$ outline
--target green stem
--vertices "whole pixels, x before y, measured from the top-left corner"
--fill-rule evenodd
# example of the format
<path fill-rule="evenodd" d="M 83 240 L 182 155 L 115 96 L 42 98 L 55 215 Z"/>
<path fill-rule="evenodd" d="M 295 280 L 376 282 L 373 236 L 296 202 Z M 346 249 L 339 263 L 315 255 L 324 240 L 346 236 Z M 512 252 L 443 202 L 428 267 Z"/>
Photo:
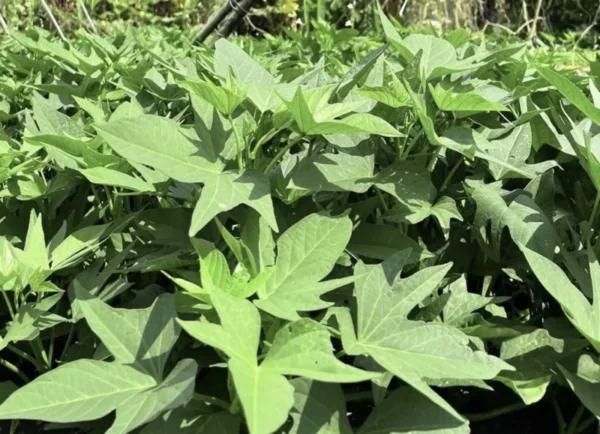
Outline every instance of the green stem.
<path fill-rule="evenodd" d="M 566 424 L 561 410 L 559 406 L 555 396 L 552 396 L 552 405 L 556 416 L 557 422 L 557 426 L 559 434 L 565 434 L 565 426 Z"/>
<path fill-rule="evenodd" d="M 444 180 L 439 190 L 441 192 L 445 189 L 460 166 L 463 160 L 462 158 L 459 158 L 450 171 Z"/>
<path fill-rule="evenodd" d="M 271 137 L 270 137 L 266 135 L 262 137 L 258 140 L 251 153 L 251 160 L 255 160 L 259 150 Z"/>
<path fill-rule="evenodd" d="M 355 401 L 372 400 L 373 398 L 373 392 L 369 390 L 369 391 L 356 392 L 352 393 L 345 394 L 345 400 L 348 401 Z"/>
<path fill-rule="evenodd" d="M 577 428 L 582 417 L 585 411 L 585 406 L 581 403 L 575 414 L 569 425 L 569 426 L 566 430 L 566 434 L 576 434 L 577 432 Z"/>
<path fill-rule="evenodd" d="M 230 406 L 230 404 L 225 401 L 218 398 L 207 395 L 195 393 L 194 392 L 193 399 L 197 400 L 222 408 L 226 410 L 229 410 Z"/>
<path fill-rule="evenodd" d="M 385 213 L 387 213 L 389 212 L 389 208 L 382 193 L 381 192 L 378 188 L 375 188 L 375 190 L 380 202 Z"/>
<path fill-rule="evenodd" d="M 435 166 L 435 164 L 437 161 L 438 156 L 441 150 L 441 147 L 437 147 L 437 148 L 434 152 L 431 160 L 429 164 L 428 165 L 428 171 L 431 172 L 432 172 Z"/>
<path fill-rule="evenodd" d="M 237 154 L 237 159 L 238 167 L 240 170 L 244 168 L 243 158 L 241 144 L 241 140 L 239 134 L 235 125 L 232 117 L 229 113 L 228 117 L 231 127 L 235 137 Z"/>
<path fill-rule="evenodd" d="M 343 356 L 347 355 L 346 351 L 345 350 L 341 350 L 334 354 L 336 355 L 333 355 L 337 358 L 343 357 Z"/>
<path fill-rule="evenodd" d="M 102 203 L 102 199 L 100 197 L 98 192 L 93 184 L 90 184 L 90 187 L 97 203 L 99 211 L 100 209 L 101 211 L 104 207 Z M 107 224 L 109 220 L 107 216 L 105 211 L 102 216 L 102 220 Z"/>
<path fill-rule="evenodd" d="M 401 161 L 403 158 L 403 153 L 407 145 L 408 141 L 410 137 L 410 132 L 413 128 L 415 124 L 414 120 L 413 122 L 411 122 L 406 130 L 407 132 L 406 136 L 405 136 L 401 146 L 398 144 L 398 157 Z M 399 143 L 400 140 L 398 138 L 398 143 Z"/>
<path fill-rule="evenodd" d="M 521 410 L 527 407 L 526 403 L 520 402 L 512 404 L 506 406 L 497 408 L 487 412 L 478 413 L 474 414 L 465 414 L 464 416 L 471 422 L 477 422 L 484 421 L 517 411 Z"/>
<path fill-rule="evenodd" d="M 108 208 L 111 214 L 113 214 L 115 207 L 112 200 L 112 195 L 110 191 L 106 185 L 101 186 L 104 188 L 104 193 L 106 193 L 106 199 L 108 202 Z"/>
<path fill-rule="evenodd" d="M 289 141 L 275 156 L 270 162 L 266 168 L 264 172 L 267 175 L 272 171 L 279 161 L 291 148 L 302 140 L 304 136 L 300 136 L 294 140 Z"/>
<path fill-rule="evenodd" d="M 36 368 L 39 372 L 43 372 L 43 368 L 34 357 L 24 351 L 21 350 L 15 346 L 11 344 L 8 344 L 7 347 L 8 349 L 17 355 L 21 358 L 26 360 L 35 366 Z"/>
<path fill-rule="evenodd" d="M 36 356 L 41 362 L 44 366 L 44 370 L 50 369 L 50 365 L 48 357 L 46 352 L 44 348 L 40 337 L 38 336 L 37 338 L 32 341 L 32 346 L 36 354 Z"/>
<path fill-rule="evenodd" d="M 19 368 L 10 362 L 6 360 L 2 359 L 0 359 L 0 366 L 4 366 L 5 367 L 14 373 L 26 383 L 28 383 L 31 381 L 24 373 L 19 370 Z"/>
<path fill-rule="evenodd" d="M 12 320 L 16 319 L 15 318 L 15 312 L 13 308 L 12 304 L 6 292 L 7 291 L 1 291 L 8 310 Z"/>
<path fill-rule="evenodd" d="M 586 244 L 591 240 L 592 232 L 593 234 L 592 227 L 593 223 L 596 217 L 596 216 L 600 202 L 600 192 L 597 192 L 592 211 L 588 221 L 588 224 L 586 238 L 584 245 L 588 245 Z"/>
<path fill-rule="evenodd" d="M 69 347 L 69 346 L 74 334 L 74 327 L 75 326 L 71 325 L 69 333 L 67 337 L 67 339 L 59 360 L 62 361 L 63 361 L 64 358 Z"/>
<path fill-rule="evenodd" d="M 48 359 L 50 364 L 52 363 L 54 355 L 55 343 L 55 330 L 53 327 L 51 330 L 51 338 L 49 346 L 48 355 Z"/>
<path fill-rule="evenodd" d="M 576 430 L 577 434 L 581 433 L 587 430 L 590 426 L 596 422 L 598 422 L 598 418 L 594 415 L 592 415 L 582 423 L 579 426 Z"/>
<path fill-rule="evenodd" d="M 303 25 L 303 29 L 302 29 L 304 34 L 307 35 L 310 30 L 310 9 L 312 0 L 304 0 L 303 3 L 302 10 L 303 8 L 303 18 L 304 20 Z"/>
<path fill-rule="evenodd" d="M 411 140 L 408 145 L 404 151 L 404 153 L 401 159 L 404 160 L 407 158 L 410 153 L 410 152 L 414 146 L 423 134 L 425 130 L 421 129 Z"/>
<path fill-rule="evenodd" d="M 292 121 L 288 121 L 288 122 L 281 126 L 279 129 L 270 131 L 259 139 L 253 149 L 251 153 L 251 159 L 255 160 L 261 147 L 270 140 L 280 131 L 287 129 L 292 123 Z"/>

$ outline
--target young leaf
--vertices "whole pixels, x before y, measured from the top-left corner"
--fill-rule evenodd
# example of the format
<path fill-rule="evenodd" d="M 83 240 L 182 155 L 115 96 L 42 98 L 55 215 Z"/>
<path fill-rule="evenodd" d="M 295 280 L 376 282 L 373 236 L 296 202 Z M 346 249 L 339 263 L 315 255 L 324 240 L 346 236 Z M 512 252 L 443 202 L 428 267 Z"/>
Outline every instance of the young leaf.
<path fill-rule="evenodd" d="M 275 336 L 274 341 L 266 357 L 262 363 L 261 368 L 287 375 L 301 376 L 319 381 L 337 383 L 358 382 L 370 379 L 377 375 L 346 365 L 334 357 L 329 332 L 325 327 L 309 319 L 300 319 L 280 329 Z"/>
<path fill-rule="evenodd" d="M 177 83 L 210 104 L 223 114 L 230 116 L 240 104 L 244 101 L 246 94 L 235 87 L 235 85 L 231 86 L 218 86 L 209 81 L 182 81 Z"/>
<path fill-rule="evenodd" d="M 49 262 L 44 233 L 42 225 L 42 215 L 38 216 L 32 209 L 31 213 L 27 235 L 23 252 L 28 258 L 28 262 L 35 265 L 39 270 L 49 270 Z"/>
<path fill-rule="evenodd" d="M 214 290 L 211 294 L 211 299 L 221 321 L 221 325 L 212 324 L 204 319 L 197 321 L 179 321 L 182 326 L 190 335 L 199 340 L 222 350 L 230 357 L 228 364 L 236 390 L 242 405 L 250 433 L 255 434 L 268 434 L 274 431 L 284 423 L 293 404 L 293 387 L 283 375 L 302 375 L 308 378 L 345 382 L 352 382 L 372 378 L 373 374 L 344 365 L 333 356 L 327 329 L 311 320 L 300 320 L 277 332 L 273 346 L 262 363 L 258 364 L 257 352 L 261 326 L 260 315 L 257 309 L 248 301 L 235 298 L 219 290 Z M 268 413 L 261 410 L 269 408 Z"/>

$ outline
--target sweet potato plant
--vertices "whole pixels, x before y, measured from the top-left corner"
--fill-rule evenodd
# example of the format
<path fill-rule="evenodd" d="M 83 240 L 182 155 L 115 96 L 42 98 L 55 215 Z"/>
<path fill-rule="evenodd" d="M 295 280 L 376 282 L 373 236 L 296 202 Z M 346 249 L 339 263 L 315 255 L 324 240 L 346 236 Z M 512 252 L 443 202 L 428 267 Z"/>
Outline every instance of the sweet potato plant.
<path fill-rule="evenodd" d="M 415 33 L 403 37 L 382 14 L 386 42 L 326 35 L 314 44 L 340 37 L 339 45 L 323 46 L 324 57 L 300 36 L 282 43 L 283 50 L 269 50 L 269 40 L 218 41 L 214 50 L 192 47 L 178 31 L 134 30 L 102 38 L 80 30 L 67 44 L 38 29 L 14 34 L 0 41 L 0 416 L 2 432 L 142 433 L 249 434 L 291 433 L 300 434 L 469 433 L 490 418 L 547 404 L 548 433 L 595 432 L 600 411 L 600 266 L 597 260 L 600 192 L 600 67 L 592 58 L 576 71 L 531 58 L 527 45 L 490 44 L 461 30 L 443 36 Z"/>

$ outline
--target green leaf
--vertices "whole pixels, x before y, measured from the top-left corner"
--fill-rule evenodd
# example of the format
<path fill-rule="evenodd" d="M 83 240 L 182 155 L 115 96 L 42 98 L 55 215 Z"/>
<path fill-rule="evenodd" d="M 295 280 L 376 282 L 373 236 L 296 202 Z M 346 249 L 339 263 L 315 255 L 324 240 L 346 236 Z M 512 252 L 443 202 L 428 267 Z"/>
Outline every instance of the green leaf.
<path fill-rule="evenodd" d="M 348 248 L 354 253 L 367 258 L 380 259 L 386 259 L 401 250 L 410 249 L 410 262 L 414 263 L 426 258 L 432 257 L 432 254 L 422 247 L 416 242 L 392 226 L 362 223 L 352 234 Z"/>
<path fill-rule="evenodd" d="M 141 392 L 152 388 L 156 383 L 152 377 L 139 371 L 133 367 L 100 361 L 82 359 L 58 367 L 42 375 L 27 385 L 14 392 L 0 407 L 0 419 L 6 420 L 15 419 L 40 420 L 51 422 L 73 422 L 99 419 L 117 408 L 120 404 Z"/>
<path fill-rule="evenodd" d="M 250 85 L 263 86 L 272 85 L 275 81 L 272 75 L 250 57 L 245 51 L 223 38 L 221 38 L 215 44 L 214 64 L 216 73 L 224 78 L 228 77 L 231 69 L 240 86 L 244 87 Z"/>
<path fill-rule="evenodd" d="M 66 135 L 77 138 L 84 138 L 86 136 L 81 125 L 72 118 L 55 110 L 53 106 L 45 99 L 38 94 L 32 98 L 33 116 L 39 129 L 39 134 L 55 135 L 60 136 Z"/>
<path fill-rule="evenodd" d="M 256 364 L 257 360 L 256 352 L 258 347 L 260 336 L 260 314 L 250 301 L 234 297 L 215 288 L 210 294 L 211 301 L 219 316 L 220 325 L 209 322 L 204 316 L 198 321 L 187 321 L 177 320 L 184 330 L 194 338 L 222 351 L 227 354 L 230 358 L 244 361 L 251 365 Z"/>
<path fill-rule="evenodd" d="M 251 434 L 268 434 L 274 432 L 287 420 L 289 412 L 293 404 L 293 387 L 284 376 L 272 373 L 242 359 L 232 358 L 228 364 L 236 390 L 242 404 L 248 427 Z M 268 408 L 268 412 L 263 411 Z"/>
<path fill-rule="evenodd" d="M 479 86 L 475 87 L 466 85 L 464 86 L 448 86 L 445 89 L 440 83 L 435 86 L 429 84 L 429 89 L 434 100 L 438 108 L 443 111 L 475 113 L 481 112 L 500 111 L 508 111 L 509 109 L 504 105 L 486 98 L 486 94 L 493 90 L 503 92 L 503 90 L 490 85 L 486 86 Z"/>
<path fill-rule="evenodd" d="M 332 104 L 323 103 L 328 94 L 328 88 L 312 90 L 306 97 L 301 87 L 298 87 L 292 101 L 284 100 L 285 104 L 292 115 L 300 132 L 306 135 L 366 134 L 370 134 L 391 137 L 398 137 L 403 136 L 394 127 L 381 118 L 368 113 L 356 113 L 341 117 L 361 106 L 363 102 L 352 102 Z"/>
<path fill-rule="evenodd" d="M 275 264 L 275 243 L 273 239 L 272 231 L 268 224 L 267 220 L 257 213 L 250 212 L 247 219 L 242 228 L 241 238 L 244 243 L 251 252 L 256 268 L 256 272 L 260 273 L 266 268 Z"/>
<path fill-rule="evenodd" d="M 490 141 L 491 147 L 487 153 L 496 160 L 490 160 L 489 167 L 490 171 L 496 180 L 501 180 L 511 178 L 519 178 L 524 177 L 532 179 L 558 165 L 555 161 L 550 161 L 534 164 L 527 164 L 526 160 L 530 157 L 532 140 L 531 135 L 531 128 L 529 124 L 524 124 L 513 129 L 510 134 L 501 139 Z M 511 170 L 511 167 L 517 167 L 519 171 Z M 504 163 L 496 162 L 498 160 Z"/>
<path fill-rule="evenodd" d="M 427 101 L 426 96 L 412 91 L 409 86 L 405 84 L 408 93 L 412 100 L 413 107 L 428 140 L 433 144 L 437 146 L 441 146 L 455 151 L 469 158 L 473 158 L 476 151 L 475 143 L 470 141 L 457 140 L 446 135 L 440 137 L 435 130 L 435 120 L 436 116 L 430 103 Z"/>
<path fill-rule="evenodd" d="M 488 222 L 491 222 L 491 245 L 493 250 L 498 252 L 500 247 L 500 239 L 504 228 L 508 227 L 512 239 L 517 243 L 521 243 L 549 258 L 553 257 L 556 241 L 552 224 L 530 197 L 521 193 L 508 204 L 502 196 L 490 186 L 482 185 L 477 187 L 472 191 L 471 195 L 477 206 L 474 223 L 475 227 L 479 229 L 483 239 L 488 238 L 485 234 Z"/>
<path fill-rule="evenodd" d="M 206 410 L 205 406 L 198 405 L 196 401 L 192 401 L 186 406 L 167 412 L 161 417 L 148 424 L 141 430 L 141 434 L 163 434 L 169 432 L 176 432 L 182 434 L 229 434 L 239 432 L 241 419 L 238 415 L 234 415 L 227 412 L 222 412 L 203 414 Z"/>
<path fill-rule="evenodd" d="M 285 422 L 294 401 L 294 389 L 290 383 L 283 375 L 301 375 L 315 379 L 323 378 L 332 381 L 351 382 L 372 378 L 372 374 L 343 364 L 333 357 L 329 334 L 326 328 L 308 319 L 297 321 L 280 330 L 275 337 L 273 345 L 262 363 L 258 364 L 257 352 L 261 329 L 261 321 L 259 312 L 249 301 L 238 299 L 219 290 L 211 291 L 211 299 L 220 319 L 221 325 L 210 323 L 204 318 L 199 321 L 179 321 L 183 328 L 193 337 L 225 352 L 229 357 L 228 366 L 238 395 L 242 405 L 250 433 L 255 434 L 268 434 L 276 430 Z M 267 407 L 269 411 L 263 411 Z"/>
<path fill-rule="evenodd" d="M 398 43 L 404 48 L 399 51 L 406 61 L 411 61 L 416 57 L 420 56 L 418 65 L 419 75 L 422 82 L 443 76 L 447 74 L 475 69 L 479 68 L 484 63 L 477 63 L 475 59 L 467 58 L 459 61 L 456 50 L 452 44 L 441 38 L 432 35 L 418 34 L 415 33 L 408 36 Z"/>
<path fill-rule="evenodd" d="M 195 81 L 182 81 L 177 83 L 210 104 L 223 114 L 230 116 L 235 110 L 246 98 L 246 94 L 233 86 L 218 86 L 211 82 Z"/>
<path fill-rule="evenodd" d="M 78 96 L 73 96 L 73 98 L 81 108 L 85 111 L 92 117 L 95 122 L 101 122 L 105 121 L 106 116 L 102 107 L 98 105 L 94 102 L 88 99 L 82 98 L 76 97 Z"/>
<path fill-rule="evenodd" d="M 462 276 L 450 285 L 447 290 L 452 294 L 443 308 L 444 323 L 454 326 L 459 326 L 468 318 L 470 314 L 491 304 L 506 301 L 508 298 L 500 297 L 490 297 L 468 292 L 467 287 L 466 276 Z"/>
<path fill-rule="evenodd" d="M 553 86 L 566 98 L 597 125 L 600 125 L 600 111 L 585 95 L 580 89 L 580 88 L 563 75 L 551 70 L 549 68 L 537 65 L 536 68 L 539 74 Z"/>
<path fill-rule="evenodd" d="M 438 287 L 453 264 L 448 264 L 426 268 L 406 278 L 399 279 L 400 273 L 409 260 L 410 251 L 405 250 L 397 253 L 378 265 L 357 264 L 354 272 L 360 276 L 355 285 L 358 307 L 356 340 L 348 339 L 348 331 L 342 333 L 343 346 L 350 355 L 366 354 L 372 357 L 383 367 L 411 385 L 458 418 L 457 413 L 425 384 L 424 379 L 437 380 L 451 379 L 460 380 L 482 380 L 494 378 L 500 371 L 513 369 L 510 365 L 481 351 L 473 351 L 469 346 L 469 338 L 457 329 L 437 323 L 427 323 L 408 320 L 408 314 Z"/>
<path fill-rule="evenodd" d="M 357 434 L 401 433 L 462 434 L 469 434 L 470 430 L 467 422 L 462 422 L 434 404 L 416 390 L 409 387 L 402 387 L 392 392 L 381 404 L 377 406 L 359 430 Z"/>
<path fill-rule="evenodd" d="M 378 14 L 381 22 L 386 39 L 398 50 L 405 55 L 409 55 L 406 48 L 402 45 L 402 38 L 392 23 L 387 17 L 379 3 L 377 3 Z"/>
<path fill-rule="evenodd" d="M 79 172 L 85 176 L 91 183 L 102 185 L 108 185 L 120 187 L 140 192 L 151 192 L 156 190 L 153 185 L 141 179 L 116 170 L 104 167 L 94 167 L 96 168 L 80 169 Z"/>
<path fill-rule="evenodd" d="M 444 230 L 448 231 L 450 228 L 451 220 L 454 219 L 462 222 L 463 218 L 461 214 L 456 205 L 455 200 L 449 197 L 445 196 L 437 201 L 430 210 L 430 215 L 434 216 L 438 221 L 440 225 Z"/>
<path fill-rule="evenodd" d="M 227 161 L 235 160 L 237 153 L 237 145 L 231 122 L 214 108 L 195 95 L 191 94 L 191 101 L 194 112 L 194 130 L 199 139 L 200 143 L 211 143 L 204 150 L 208 160 L 224 168 Z M 233 119 L 233 124 L 238 131 L 244 131 L 244 125 L 248 120 L 249 116 L 247 112 L 244 112 Z M 240 147 L 245 149 L 246 143 L 243 139 L 240 144 Z"/>
<path fill-rule="evenodd" d="M 570 357 L 584 349 L 588 342 L 582 339 L 560 339 L 552 337 L 547 330 L 539 329 L 532 332 L 504 341 L 501 348 L 500 357 L 516 368 L 515 372 L 504 372 L 499 375 L 498 380 L 505 384 L 518 394 L 525 404 L 529 405 L 539 401 L 543 398 L 554 376 L 553 371 L 557 362 Z"/>
<path fill-rule="evenodd" d="M 324 214 L 311 214 L 289 228 L 277 241 L 277 257 L 273 273 L 262 288 L 258 290 L 259 300 L 255 301 L 258 307 L 276 316 L 292 320 L 299 318 L 296 311 L 311 311 L 327 308 L 330 304 L 320 299 L 320 295 L 339 287 L 351 283 L 353 279 L 338 279 L 321 282 L 332 270 L 348 244 L 352 230 L 352 223 L 347 216 L 331 217 Z"/>
<path fill-rule="evenodd" d="M 395 220 L 409 222 L 413 224 L 420 222 L 431 214 L 431 209 L 436 196 L 437 192 L 431 181 L 430 172 L 424 167 L 417 166 L 413 163 L 406 161 L 398 161 L 386 167 L 376 175 L 373 179 L 375 186 L 395 197 L 400 203 L 393 209 Z"/>
<path fill-rule="evenodd" d="M 375 87 L 364 86 L 358 89 L 354 90 L 354 93 L 361 96 L 372 99 L 393 108 L 408 107 L 412 105 L 412 100 L 405 88 L 396 76 L 397 75 L 392 75 L 392 81 L 388 88 L 383 86 Z"/>
<path fill-rule="evenodd" d="M 37 216 L 34 210 L 32 210 L 30 215 L 29 226 L 27 232 L 27 236 L 23 252 L 28 259 L 29 263 L 34 264 L 37 269 L 44 270 L 49 270 L 49 264 L 44 233 L 42 225 L 42 215 Z"/>
<path fill-rule="evenodd" d="M 162 172 L 175 180 L 183 182 L 207 182 L 213 178 L 222 171 L 223 167 L 220 163 L 209 158 L 214 154 L 210 143 L 202 142 L 194 138 L 192 134 L 182 128 L 175 122 L 167 118 L 151 115 L 145 115 L 132 118 L 127 118 L 108 123 L 94 125 L 97 131 L 114 151 L 130 161 L 149 166 Z"/>
<path fill-rule="evenodd" d="M 352 155 L 345 153 L 337 154 L 318 154 L 312 157 L 302 159 L 293 172 L 288 187 L 316 192 L 321 191 L 350 191 L 358 193 L 365 193 L 370 187 L 369 178 L 373 176 L 374 162 L 374 155 Z"/>
<path fill-rule="evenodd" d="M 31 341 L 37 338 L 43 330 L 49 329 L 59 324 L 67 321 L 67 319 L 49 311 L 62 297 L 64 293 L 59 293 L 47 297 L 37 303 L 28 303 L 20 307 L 17 311 L 14 319 L 6 325 L 6 333 L 4 337 L 0 337 L 0 350 L 4 349 L 9 343 L 24 341 Z"/>
<path fill-rule="evenodd" d="M 253 295 L 270 277 L 274 268 L 266 268 L 248 281 L 248 275 L 244 274 L 239 275 L 231 274 L 225 256 L 210 243 L 204 240 L 192 239 L 192 243 L 199 255 L 200 259 L 201 282 L 205 291 L 209 292 L 217 288 L 230 294 L 238 298 L 247 298 Z"/>
<path fill-rule="evenodd" d="M 376 62 L 388 47 L 387 44 L 378 48 L 371 52 L 350 69 L 348 71 L 340 81 L 332 93 L 330 102 L 342 102 L 348 95 L 354 86 L 356 86 L 363 78 L 367 77 L 375 65 Z"/>
<path fill-rule="evenodd" d="M 143 107 L 135 100 L 127 101 L 119 105 L 110 116 L 109 122 L 114 122 L 123 119 L 141 116 L 145 114 Z"/>
<path fill-rule="evenodd" d="M 565 377 L 569 385 L 586 408 L 590 411 L 598 418 L 600 418 L 600 406 L 597 397 L 600 390 L 600 380 L 593 381 L 588 378 L 583 377 L 577 374 L 569 372 L 569 371 L 560 365 L 558 365 L 561 372 Z"/>
<path fill-rule="evenodd" d="M 112 354 L 117 362 L 133 366 L 160 380 L 170 351 L 179 335 L 180 329 L 175 321 L 176 313 L 171 295 L 166 294 L 159 296 L 149 308 L 143 309 L 126 309 L 112 308 L 98 298 L 93 297 L 82 287 L 75 285 L 75 292 L 78 304 L 89 326 Z"/>
<path fill-rule="evenodd" d="M 106 240 L 111 234 L 118 231 L 124 227 L 135 216 L 128 216 L 111 224 L 98 225 L 86 227 L 74 232 L 65 239 L 52 250 L 51 255 L 52 270 L 57 270 L 69 267 L 81 260 L 84 256 L 98 248 L 102 242 Z"/>
<path fill-rule="evenodd" d="M 198 365 L 194 360 L 184 359 L 179 361 L 164 381 L 152 389 L 147 391 L 140 395 L 134 395 L 121 402 L 117 408 L 115 421 L 106 434 L 113 434 L 128 433 L 159 416 L 164 412 L 187 404 L 194 392 L 195 380 Z"/>
<path fill-rule="evenodd" d="M 290 414 L 295 423 L 290 430 L 290 434 L 352 434 L 353 431 L 346 415 L 346 407 L 343 393 L 341 388 L 338 384 L 324 383 L 299 377 L 289 381 L 294 387 L 294 404 Z"/>
<path fill-rule="evenodd" d="M 271 110 L 275 110 L 281 101 L 275 91 L 276 87 L 280 92 L 293 87 L 286 83 L 275 85 L 276 81 L 274 77 L 259 64 L 250 57 L 245 51 L 223 38 L 221 38 L 215 43 L 214 66 L 215 72 L 220 76 L 227 79 L 232 71 L 237 85 L 241 88 L 247 89 L 247 96 L 257 107 L 262 113 Z"/>
<path fill-rule="evenodd" d="M 529 248 L 520 242 L 519 246 L 532 270 L 545 289 L 558 301 L 567 317 L 583 336 L 587 338 L 596 350 L 600 350 L 600 296 L 600 279 L 596 276 L 600 276 L 600 266 L 590 248 L 589 253 L 589 265 L 594 295 L 592 305 L 585 296 L 569 279 L 559 266 L 551 260 Z"/>
<path fill-rule="evenodd" d="M 270 350 L 261 365 L 261 369 L 265 369 L 285 375 L 299 376 L 320 381 L 336 383 L 358 382 L 371 379 L 378 375 L 357 369 L 341 362 L 334 357 L 329 332 L 325 327 L 309 319 L 301 319 L 285 326 L 277 332 Z"/>
<path fill-rule="evenodd" d="M 279 231 L 273 209 L 268 178 L 260 172 L 247 170 L 241 172 L 237 171 L 228 171 L 207 180 L 200 198 L 195 207 L 188 235 L 193 236 L 197 233 L 209 222 L 220 213 L 230 210 L 239 205 L 244 204 L 249 206 L 258 212 L 269 224 L 274 231 Z"/>

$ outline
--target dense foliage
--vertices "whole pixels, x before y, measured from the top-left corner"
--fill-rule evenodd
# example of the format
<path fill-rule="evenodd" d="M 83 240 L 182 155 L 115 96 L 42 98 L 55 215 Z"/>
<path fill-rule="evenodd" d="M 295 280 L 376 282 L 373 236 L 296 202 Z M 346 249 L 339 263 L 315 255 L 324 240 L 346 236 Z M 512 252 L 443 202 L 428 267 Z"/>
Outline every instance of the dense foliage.
<path fill-rule="evenodd" d="M 524 44 L 490 43 L 459 29 L 443 37 L 417 33 L 403 35 L 381 14 L 387 44 L 324 27 L 306 36 L 290 34 L 292 39 L 218 41 L 214 50 L 194 47 L 176 30 L 143 29 L 101 37 L 80 30 L 68 45 L 37 29 L 0 40 L 0 373 L 0 417 L 14 433 L 60 428 L 72 432 L 219 433 L 469 433 L 491 417 L 526 408 L 543 408 L 544 420 L 511 418 L 491 432 L 594 432 L 600 412 L 600 265 L 597 261 L 600 193 L 600 101 L 598 63 L 580 56 L 577 68 L 557 62 L 552 52 L 530 52 Z"/>
<path fill-rule="evenodd" d="M 388 14 L 404 26 L 413 26 L 421 29 L 430 26 L 447 30 L 456 28 L 483 29 L 489 32 L 511 33 L 532 38 L 543 32 L 559 35 L 566 34 L 579 39 L 579 45 L 595 46 L 599 30 L 600 4 L 594 0 L 377 0 L 255 0 L 248 16 L 238 22 L 236 28 L 240 33 L 259 35 L 264 32 L 279 34 L 291 28 L 300 29 L 304 32 L 312 30 L 319 21 L 328 23 L 338 28 L 354 28 L 365 34 L 379 29 L 377 5 L 381 5 Z M 203 26 L 212 14 L 228 2 L 236 5 L 239 0 L 45 0 L 57 18 L 64 31 L 68 33 L 89 25 L 85 16 L 84 7 L 88 12 L 98 28 L 112 31 L 130 26 L 138 26 L 154 24 L 173 26 L 186 30 Z M 53 25 L 39 0 L 0 0 L 0 12 L 11 26 L 23 30 L 38 24 L 48 29 Z"/>

